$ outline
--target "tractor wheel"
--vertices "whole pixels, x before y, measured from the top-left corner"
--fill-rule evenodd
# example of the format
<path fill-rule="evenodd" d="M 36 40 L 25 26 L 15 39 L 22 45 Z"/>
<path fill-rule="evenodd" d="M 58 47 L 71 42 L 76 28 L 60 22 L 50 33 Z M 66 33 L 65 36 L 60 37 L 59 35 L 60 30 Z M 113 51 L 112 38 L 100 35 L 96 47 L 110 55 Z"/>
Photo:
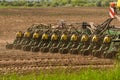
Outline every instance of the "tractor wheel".
<path fill-rule="evenodd" d="M 33 52 L 37 52 L 41 49 L 38 47 L 32 47 L 31 50 Z"/>
<path fill-rule="evenodd" d="M 30 46 L 26 45 L 28 46 L 23 46 L 23 50 L 26 51 L 30 51 L 31 47 L 32 46 Z"/>
<path fill-rule="evenodd" d="M 6 47 L 6 49 L 13 49 L 13 44 L 7 44 Z"/>
<path fill-rule="evenodd" d="M 22 47 L 22 45 L 15 45 L 14 48 L 17 49 L 21 49 Z"/>

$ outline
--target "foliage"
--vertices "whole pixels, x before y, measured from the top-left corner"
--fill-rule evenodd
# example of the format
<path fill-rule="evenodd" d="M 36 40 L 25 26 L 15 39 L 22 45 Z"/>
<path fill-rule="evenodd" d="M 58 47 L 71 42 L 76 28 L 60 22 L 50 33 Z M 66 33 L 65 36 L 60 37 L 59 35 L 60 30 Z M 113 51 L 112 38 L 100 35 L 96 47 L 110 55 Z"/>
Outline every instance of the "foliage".
<path fill-rule="evenodd" d="M 97 70 L 88 69 L 86 70 L 84 69 L 79 71 L 75 71 L 69 72 L 67 69 L 67 71 L 63 69 L 49 71 L 45 71 L 35 74 L 37 73 L 22 74 L 10 74 L 0 75 L 0 80 L 120 80 L 120 66 L 116 66 L 114 69 L 100 70 L 99 69 Z"/>
<path fill-rule="evenodd" d="M 46 7 L 50 6 L 54 7 L 63 6 L 89 6 L 87 7 L 92 6 L 104 7 L 109 6 L 109 2 L 113 0 L 37 0 L 39 1 L 34 0 L 30 1 L 26 0 L 19 0 L 9 1 L 3 0 L 1 1 L 0 2 L 0 6 L 22 6 L 35 7 L 33 6 L 37 7 L 41 7 L 44 6 L 42 7 L 46 6 Z"/>

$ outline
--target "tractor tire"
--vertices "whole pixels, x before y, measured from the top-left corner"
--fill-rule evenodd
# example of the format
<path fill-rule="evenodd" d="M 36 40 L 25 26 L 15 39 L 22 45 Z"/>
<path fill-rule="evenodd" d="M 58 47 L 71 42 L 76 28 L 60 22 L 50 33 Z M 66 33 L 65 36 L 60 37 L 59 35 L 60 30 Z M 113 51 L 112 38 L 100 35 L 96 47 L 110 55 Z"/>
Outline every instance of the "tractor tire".
<path fill-rule="evenodd" d="M 6 47 L 6 49 L 13 49 L 13 44 L 7 44 Z"/>
<path fill-rule="evenodd" d="M 32 47 L 31 50 L 33 52 L 39 52 L 40 50 L 40 48 L 38 47 Z"/>

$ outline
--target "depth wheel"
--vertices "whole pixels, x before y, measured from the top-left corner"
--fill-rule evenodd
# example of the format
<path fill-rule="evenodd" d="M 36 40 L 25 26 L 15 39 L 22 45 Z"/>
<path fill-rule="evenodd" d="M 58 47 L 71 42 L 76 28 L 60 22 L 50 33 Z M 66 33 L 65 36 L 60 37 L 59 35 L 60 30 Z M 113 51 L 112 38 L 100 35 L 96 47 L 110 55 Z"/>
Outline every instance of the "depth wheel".
<path fill-rule="evenodd" d="M 86 56 L 90 55 L 90 51 L 88 50 L 84 50 L 83 53 L 84 56 Z"/>
<path fill-rule="evenodd" d="M 61 53 L 62 54 L 66 54 L 70 51 L 66 48 L 62 50 Z"/>
<path fill-rule="evenodd" d="M 6 47 L 6 49 L 13 49 L 13 44 L 7 44 Z"/>
<path fill-rule="evenodd" d="M 79 53 L 78 49 L 72 49 L 71 54 L 78 54 Z"/>
<path fill-rule="evenodd" d="M 103 53 L 103 51 L 96 51 L 94 55 L 96 57 L 101 58 Z"/>
<path fill-rule="evenodd" d="M 16 45 L 15 44 L 14 49 L 21 49 L 22 47 L 22 45 Z"/>
<path fill-rule="evenodd" d="M 41 52 L 45 53 L 49 52 L 49 48 L 47 47 L 43 47 L 45 48 L 42 48 Z"/>
<path fill-rule="evenodd" d="M 53 49 L 52 47 L 49 51 L 52 53 L 58 53 L 59 51 L 59 49 L 55 47 Z"/>
<path fill-rule="evenodd" d="M 40 48 L 38 47 L 32 47 L 31 50 L 33 52 L 39 52 L 40 50 Z"/>
<path fill-rule="evenodd" d="M 109 53 L 105 56 L 103 57 L 107 58 L 112 59 L 117 57 L 117 53 L 119 53 L 117 51 L 113 51 Z"/>
<path fill-rule="evenodd" d="M 31 50 L 31 46 L 30 46 L 26 45 L 28 46 L 23 46 L 23 50 L 26 51 L 30 51 Z"/>

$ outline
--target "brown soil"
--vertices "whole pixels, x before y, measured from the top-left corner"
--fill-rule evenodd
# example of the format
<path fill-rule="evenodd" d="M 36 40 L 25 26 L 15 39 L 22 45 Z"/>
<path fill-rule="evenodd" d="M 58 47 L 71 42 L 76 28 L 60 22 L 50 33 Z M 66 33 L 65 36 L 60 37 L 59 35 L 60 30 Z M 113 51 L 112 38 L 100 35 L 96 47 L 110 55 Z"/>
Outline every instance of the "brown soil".
<path fill-rule="evenodd" d="M 76 69 L 92 67 L 93 68 L 109 68 L 114 67 L 114 60 L 106 59 L 101 59 L 91 56 L 72 55 L 70 54 L 61 54 L 41 53 L 40 52 L 36 53 L 29 52 L 25 52 L 21 50 L 7 50 L 6 51 L 5 46 L 7 42 L 11 42 L 14 40 L 15 34 L 18 30 L 24 31 L 25 30 L 33 24 L 40 23 L 55 23 L 60 20 L 62 19 L 68 22 L 81 22 L 85 21 L 90 22 L 94 22 L 95 24 L 99 24 L 106 20 L 108 18 L 108 10 L 105 8 L 84 8 L 80 7 L 82 8 L 30 8 L 22 9 L 24 8 L 16 9 L 0 9 L 0 70 L 1 72 L 12 71 L 30 71 L 43 69 L 66 68 Z M 119 25 L 119 21 L 118 23 L 116 19 L 115 21 L 114 19 L 113 24 Z"/>

